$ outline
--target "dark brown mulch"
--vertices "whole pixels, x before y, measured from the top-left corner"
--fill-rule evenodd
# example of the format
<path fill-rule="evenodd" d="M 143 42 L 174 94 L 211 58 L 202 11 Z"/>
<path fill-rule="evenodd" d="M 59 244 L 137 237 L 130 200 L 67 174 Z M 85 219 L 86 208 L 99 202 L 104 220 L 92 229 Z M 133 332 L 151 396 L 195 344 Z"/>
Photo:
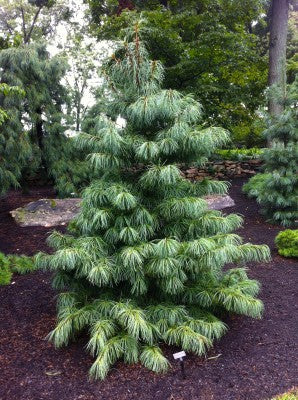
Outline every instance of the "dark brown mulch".
<path fill-rule="evenodd" d="M 13 253 L 20 254 L 32 255 L 36 253 L 36 251 L 45 251 L 48 249 L 45 243 L 45 241 L 52 229 L 47 227 L 19 227 L 10 215 L 9 211 L 25 205 L 30 202 L 35 201 L 38 199 L 56 197 L 53 189 L 49 187 L 38 187 L 32 189 L 27 193 L 25 194 L 20 191 L 12 191 L 4 197 L 0 198 L 0 251 L 1 251 L 7 254 Z"/>
<path fill-rule="evenodd" d="M 144 400 L 264 400 L 298 385 L 298 356 L 297 345 L 298 321 L 297 304 L 298 266 L 295 261 L 279 257 L 274 248 L 274 237 L 281 228 L 267 224 L 257 212 L 258 207 L 255 202 L 246 198 L 241 192 L 242 180 L 235 180 L 230 192 L 237 205 L 231 211 L 243 214 L 245 218 L 244 227 L 239 231 L 246 241 L 256 243 L 267 243 L 273 250 L 271 263 L 251 266 L 250 276 L 259 279 L 262 284 L 261 297 L 265 305 L 264 319 L 258 320 L 238 316 L 230 319 L 228 333 L 208 354 L 206 359 L 188 355 L 186 362 L 186 379 L 182 381 L 178 365 L 174 361 L 172 370 L 164 375 L 156 375 L 140 366 L 127 366 L 119 362 L 104 382 L 89 382 L 87 374 L 93 359 L 84 351 L 85 337 L 63 349 L 57 350 L 44 339 L 55 323 L 55 302 L 49 274 L 40 272 L 31 275 L 14 277 L 13 284 L 0 288 L 1 319 L 0 330 L 0 400 L 7 400 L 129 400 L 133 399 Z M 7 211 L 36 199 L 53 195 L 49 189 L 35 189 L 25 196 L 18 192 L 12 192 L 5 200 L 1 199 L 0 220 L 0 250 L 9 253 L 24 253 L 30 255 L 37 251 L 46 249 L 45 241 L 49 228 L 21 228 L 15 225 Z M 167 349 L 166 353 L 171 358 L 172 349 Z"/>

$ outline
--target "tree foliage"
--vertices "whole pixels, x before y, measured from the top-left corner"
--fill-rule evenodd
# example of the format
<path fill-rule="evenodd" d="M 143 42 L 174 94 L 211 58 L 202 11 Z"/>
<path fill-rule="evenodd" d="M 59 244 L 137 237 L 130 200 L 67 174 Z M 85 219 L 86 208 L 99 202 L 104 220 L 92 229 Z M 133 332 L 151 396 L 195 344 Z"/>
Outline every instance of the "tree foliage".
<path fill-rule="evenodd" d="M 287 40 L 287 78 L 289 83 L 292 83 L 295 79 L 295 77 L 298 73 L 298 9 L 290 10 L 289 17 L 288 35 Z"/>
<path fill-rule="evenodd" d="M 197 123 L 201 118 L 201 106 L 189 95 L 184 95 L 175 90 L 161 88 L 164 72 L 162 64 L 149 58 L 142 39 L 141 21 L 128 30 L 125 42 L 105 64 L 104 75 L 112 94 L 107 99 L 112 114 L 124 117 L 127 125 L 120 130 L 113 120 L 102 115 L 97 125 L 97 134 L 80 134 L 77 144 L 92 151 L 89 157 L 91 165 L 102 174 L 101 179 L 95 181 L 84 191 L 81 214 L 70 224 L 71 234 L 52 233 L 48 242 L 56 251 L 53 255 L 38 254 L 38 264 L 54 272 L 54 287 L 61 290 L 58 301 L 58 324 L 48 337 L 58 347 L 68 344 L 79 331 L 86 328 L 91 334 L 87 347 L 95 359 L 90 371 L 91 377 L 103 379 L 118 358 L 127 363 L 141 362 L 146 367 L 157 372 L 167 371 L 169 364 L 160 347 L 162 341 L 198 355 L 203 354 L 226 330 L 226 325 L 217 317 L 224 311 L 260 318 L 263 307 L 262 302 L 256 298 L 260 283 L 248 278 L 245 264 L 250 261 L 266 261 L 269 257 L 268 247 L 242 243 L 241 238 L 232 232 L 241 225 L 242 217 L 232 214 L 225 216 L 220 211 L 209 211 L 201 195 L 226 192 L 225 183 L 205 180 L 194 184 L 182 178 L 175 162 L 199 160 L 203 162 L 216 147 L 225 143 L 227 136 L 225 129 L 213 127 L 203 128 Z M 145 168 L 134 175 L 130 169 L 140 162 Z M 225 269 L 225 264 L 235 263 L 235 268 Z"/>
<path fill-rule="evenodd" d="M 244 191 L 249 195 L 256 198 L 261 205 L 262 210 L 271 222 L 289 226 L 296 225 L 298 220 L 298 169 L 297 165 L 298 155 L 298 135 L 297 112 L 298 86 L 298 78 L 290 85 L 286 98 L 280 95 L 279 90 L 275 95 L 279 95 L 276 101 L 281 102 L 284 108 L 284 112 L 282 114 L 269 118 L 268 124 L 268 128 L 265 132 L 267 139 L 271 144 L 270 148 L 263 152 L 263 156 L 265 167 L 263 174 L 258 174 L 252 178 L 244 187 Z"/>
<path fill-rule="evenodd" d="M 25 274 L 30 273 L 36 270 L 36 266 L 32 257 L 28 257 L 23 255 L 19 256 L 20 255 L 9 255 L 7 256 L 0 252 L 0 285 L 10 285 L 13 273 L 21 274 L 21 275 Z"/>
<path fill-rule="evenodd" d="M 5 83 L 1 83 L 0 86 L 0 195 L 2 195 L 12 186 L 17 187 L 22 174 L 22 169 L 32 156 L 31 147 L 28 143 L 28 136 L 14 118 L 18 115 L 18 110 L 16 106 L 21 100 L 25 94 L 23 90 L 16 86 L 10 86 Z M 6 107 L 8 103 L 10 107 Z"/>
<path fill-rule="evenodd" d="M 51 177 L 54 181 L 55 187 L 62 196 L 75 192 L 80 182 L 87 182 L 88 172 L 84 159 L 73 145 L 73 140 L 69 140 L 65 135 L 67 124 L 63 110 L 67 102 L 67 93 L 61 82 L 67 67 L 65 60 L 58 56 L 50 57 L 44 44 L 36 44 L 1 50 L 0 55 L 1 81 L 9 85 L 18 85 L 26 94 L 22 97 L 3 97 L 0 104 L 9 117 L 1 128 L 3 138 L 7 138 L 5 142 L 6 154 L 6 170 L 14 169 L 14 184 L 18 183 L 21 178 L 36 172 L 40 165 L 45 175 Z M 20 146 L 27 151 L 26 160 L 20 159 L 23 153 L 19 151 Z M 5 184 L 4 191 L 9 187 Z M 26 163 L 26 168 L 21 169 Z"/>
<path fill-rule="evenodd" d="M 232 136 L 238 145 L 246 145 L 250 147 L 261 144 L 262 140 L 260 133 L 262 128 L 254 121 L 258 120 L 255 112 L 264 101 L 263 92 L 267 83 L 267 54 L 268 46 L 264 49 L 263 42 L 264 33 L 259 27 L 265 25 L 266 2 L 262 0 L 246 1 L 241 2 L 232 0 L 185 1 L 181 2 L 173 1 L 131 1 L 133 10 L 125 11 L 117 1 L 103 2 L 89 0 L 88 2 L 93 23 L 92 29 L 100 39 L 117 39 L 121 29 L 127 27 L 135 17 L 141 13 L 148 20 L 148 31 L 147 42 L 150 55 L 154 59 L 159 59 L 165 64 L 165 78 L 163 84 L 165 88 L 171 88 L 192 94 L 202 103 L 206 117 L 211 123 L 218 124 L 232 131 Z M 262 32 L 261 36 L 257 34 L 257 28 Z"/>
<path fill-rule="evenodd" d="M 74 130 L 78 132 L 81 130 L 81 124 L 84 119 L 85 115 L 89 108 L 85 96 L 86 98 L 91 90 L 92 81 L 96 75 L 96 60 L 98 62 L 99 54 L 93 50 L 94 44 L 91 39 L 87 34 L 85 26 L 80 28 L 77 24 L 73 24 L 67 35 L 67 40 L 62 53 L 67 57 L 69 68 L 68 74 L 65 78 L 68 95 L 70 99 L 68 107 L 68 115 L 71 117 Z"/>
<path fill-rule="evenodd" d="M 27 44 L 34 40 L 47 37 L 53 35 L 57 26 L 60 21 L 69 19 L 71 13 L 69 8 L 62 0 L 0 0 L 0 31 L 7 40 L 13 40 L 17 44 Z"/>

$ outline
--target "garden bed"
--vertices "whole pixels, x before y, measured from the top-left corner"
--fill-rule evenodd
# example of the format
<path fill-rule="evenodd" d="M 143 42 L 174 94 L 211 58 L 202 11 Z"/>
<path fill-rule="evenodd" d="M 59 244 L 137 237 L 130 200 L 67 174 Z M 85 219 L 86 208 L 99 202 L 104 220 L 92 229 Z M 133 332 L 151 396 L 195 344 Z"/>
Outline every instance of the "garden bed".
<path fill-rule="evenodd" d="M 245 219 L 244 227 L 238 232 L 247 240 L 257 244 L 266 243 L 272 248 L 272 261 L 268 264 L 251 265 L 250 276 L 259 280 L 262 284 L 261 297 L 265 305 L 264 319 L 260 320 L 237 316 L 228 320 L 229 331 L 205 357 L 186 356 L 186 379 L 182 380 L 178 364 L 172 361 L 173 348 L 166 348 L 165 352 L 174 367 L 165 375 L 157 375 L 140 366 L 128 366 L 118 362 L 105 381 L 88 382 L 88 372 L 93 360 L 83 349 L 88 337 L 81 336 L 78 341 L 65 348 L 57 350 L 43 338 L 54 327 L 56 315 L 54 293 L 50 285 L 50 273 L 37 272 L 31 275 L 14 277 L 11 285 L 0 288 L 1 313 L 0 318 L 0 400 L 134 400 L 264 400 L 286 391 L 298 384 L 298 370 L 297 333 L 298 320 L 296 298 L 298 283 L 297 261 L 280 257 L 274 247 L 274 238 L 281 228 L 266 223 L 258 213 L 255 201 L 247 199 L 241 192 L 242 180 L 233 180 L 230 194 L 237 205 L 227 210 L 243 214 Z M 4 199 L 0 199 L 0 252 L 32 255 L 39 250 L 47 250 L 45 239 L 53 228 L 39 227 L 19 227 L 14 222 L 8 211 L 40 198 L 54 196 L 50 188 L 35 188 L 26 195 L 14 190 Z"/>

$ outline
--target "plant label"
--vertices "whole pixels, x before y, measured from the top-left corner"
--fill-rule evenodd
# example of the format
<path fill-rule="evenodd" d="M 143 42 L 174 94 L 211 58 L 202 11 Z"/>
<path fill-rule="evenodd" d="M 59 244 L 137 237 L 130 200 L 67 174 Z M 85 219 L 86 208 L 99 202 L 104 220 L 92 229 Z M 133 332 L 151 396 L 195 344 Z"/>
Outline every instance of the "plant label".
<path fill-rule="evenodd" d="M 177 359 L 181 359 L 186 356 L 186 353 L 183 351 L 179 351 L 181 352 L 175 353 L 174 352 L 173 356 L 175 360 Z"/>

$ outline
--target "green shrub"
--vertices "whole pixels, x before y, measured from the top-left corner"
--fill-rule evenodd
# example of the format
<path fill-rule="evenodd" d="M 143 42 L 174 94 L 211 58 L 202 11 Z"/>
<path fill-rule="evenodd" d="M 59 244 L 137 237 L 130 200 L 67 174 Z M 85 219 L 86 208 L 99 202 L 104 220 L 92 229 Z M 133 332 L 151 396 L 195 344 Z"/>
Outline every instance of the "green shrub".
<path fill-rule="evenodd" d="M 10 263 L 10 267 L 12 272 L 22 275 L 32 272 L 36 270 L 36 267 L 34 261 L 32 257 L 28 257 L 23 255 L 19 256 L 15 255 L 10 255 L 9 254 L 8 259 Z"/>
<path fill-rule="evenodd" d="M 246 161 L 260 158 L 263 152 L 263 149 L 257 148 L 252 148 L 248 149 L 226 149 L 222 150 L 222 149 L 216 151 L 215 157 L 216 157 L 223 160 L 240 161 Z"/>
<path fill-rule="evenodd" d="M 264 186 L 264 182 L 268 179 L 269 175 L 270 174 L 259 173 L 261 174 L 257 174 L 250 179 L 246 184 L 244 184 L 242 189 L 244 193 L 248 195 L 248 197 L 257 197 L 259 192 Z"/>
<path fill-rule="evenodd" d="M 10 269 L 10 264 L 8 259 L 4 254 L 0 253 L 0 285 L 6 285 L 10 284 L 12 273 Z"/>
<path fill-rule="evenodd" d="M 0 285 L 6 285 L 10 284 L 13 273 L 15 273 L 23 275 L 32 272 L 36 270 L 36 266 L 32 257 L 28 257 L 23 255 L 20 256 L 16 255 L 10 255 L 6 256 L 2 253 L 0 253 Z"/>
<path fill-rule="evenodd" d="M 231 133 L 231 140 L 235 147 L 248 147 L 246 148 L 255 147 L 260 147 L 265 145 L 265 141 L 262 132 L 264 129 L 264 122 L 262 118 L 256 118 L 254 122 L 250 123 L 246 123 L 232 126 L 229 126 L 228 129 Z"/>
<path fill-rule="evenodd" d="M 275 240 L 275 243 L 278 249 L 279 254 L 285 257 L 298 257 L 298 228 L 297 230 L 293 230 L 287 229 L 287 230 L 280 232 L 277 236 Z"/>
<path fill-rule="evenodd" d="M 298 388 L 297 388 L 281 395 L 275 397 L 271 400 L 298 400 Z"/>

